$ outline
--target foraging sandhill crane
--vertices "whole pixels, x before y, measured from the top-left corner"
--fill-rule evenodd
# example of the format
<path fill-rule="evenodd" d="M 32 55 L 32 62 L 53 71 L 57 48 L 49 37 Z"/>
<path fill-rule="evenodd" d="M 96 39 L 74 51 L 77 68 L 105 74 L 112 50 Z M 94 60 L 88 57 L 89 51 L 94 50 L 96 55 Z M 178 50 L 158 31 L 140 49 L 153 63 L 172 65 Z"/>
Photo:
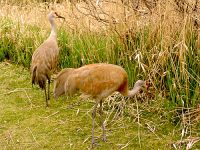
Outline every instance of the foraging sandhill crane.
<path fill-rule="evenodd" d="M 50 35 L 47 40 L 42 43 L 34 52 L 32 56 L 31 68 L 32 84 L 38 84 L 40 88 L 44 90 L 45 94 L 46 102 L 47 107 L 49 105 L 48 102 L 50 99 L 50 88 L 51 72 L 56 68 L 57 64 L 58 57 L 59 53 L 59 47 L 58 49 L 57 39 L 56 26 L 54 22 L 54 18 L 63 18 L 64 20 L 64 17 L 58 15 L 56 12 L 52 11 L 48 14 L 48 19 L 51 25 L 51 31 Z M 46 92 L 46 82 L 48 79 L 48 88 Z"/>
<path fill-rule="evenodd" d="M 129 97 L 133 97 L 141 88 L 146 86 L 146 82 L 141 80 L 138 80 L 135 84 L 133 89 L 129 91 L 128 88 L 128 76 L 125 70 L 121 67 L 116 65 L 110 64 L 98 63 L 100 64 L 94 64 L 86 65 L 82 67 L 76 69 L 74 68 L 67 68 L 62 70 L 57 76 L 55 80 L 54 89 L 54 97 L 57 98 L 60 96 L 65 94 L 69 96 L 75 94 L 78 90 L 82 93 L 81 97 L 89 98 L 90 97 L 94 98 L 95 102 L 94 108 L 92 114 L 92 146 L 94 143 L 94 127 L 95 123 L 94 121 L 96 114 L 96 109 L 98 104 L 100 104 L 100 112 L 102 127 L 102 133 L 104 142 L 106 140 L 105 129 L 102 116 L 102 105 L 103 99 L 107 97 L 116 91 L 120 92 L 123 96 Z"/>

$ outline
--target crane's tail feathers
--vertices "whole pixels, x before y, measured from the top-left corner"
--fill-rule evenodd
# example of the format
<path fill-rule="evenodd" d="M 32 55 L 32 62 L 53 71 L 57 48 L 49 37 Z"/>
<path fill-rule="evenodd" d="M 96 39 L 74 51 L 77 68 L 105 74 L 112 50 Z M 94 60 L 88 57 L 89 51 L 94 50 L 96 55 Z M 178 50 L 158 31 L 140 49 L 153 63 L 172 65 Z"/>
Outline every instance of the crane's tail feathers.
<path fill-rule="evenodd" d="M 32 71 L 32 87 L 34 83 L 35 84 L 38 84 L 41 89 L 45 89 L 46 83 L 45 85 L 46 81 L 46 78 L 44 76 L 37 73 L 37 66 L 34 66 L 33 70 Z"/>
<path fill-rule="evenodd" d="M 32 85 L 33 87 L 33 83 L 34 85 L 36 81 L 36 74 L 37 66 L 34 66 L 34 68 L 32 72 Z"/>
<path fill-rule="evenodd" d="M 46 87 L 46 81 L 44 80 L 39 80 L 38 82 L 39 86 L 41 89 L 45 89 Z"/>

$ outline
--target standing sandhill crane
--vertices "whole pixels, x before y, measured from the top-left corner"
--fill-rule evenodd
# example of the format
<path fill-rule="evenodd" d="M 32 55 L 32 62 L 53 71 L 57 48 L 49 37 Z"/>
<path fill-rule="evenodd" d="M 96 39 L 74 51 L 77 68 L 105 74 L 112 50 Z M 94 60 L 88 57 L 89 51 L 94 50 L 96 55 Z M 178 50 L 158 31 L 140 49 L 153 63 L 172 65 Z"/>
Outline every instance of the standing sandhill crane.
<path fill-rule="evenodd" d="M 40 88 L 44 90 L 45 94 L 46 102 L 47 107 L 48 105 L 48 100 L 50 100 L 50 86 L 51 72 L 56 68 L 57 64 L 58 57 L 59 53 L 59 50 L 57 42 L 57 38 L 56 27 L 54 22 L 54 18 L 63 18 L 64 20 L 64 17 L 58 15 L 56 12 L 52 11 L 48 14 L 48 19 L 51 25 L 51 31 L 50 35 L 47 40 L 44 41 L 34 52 L 32 56 L 31 69 L 32 81 L 32 85 L 34 84 L 38 84 Z M 48 80 L 48 88 L 46 92 L 46 89 L 46 80 Z"/>
<path fill-rule="evenodd" d="M 79 91 L 82 93 L 81 97 L 90 97 L 94 98 L 95 102 L 94 108 L 92 114 L 92 146 L 94 143 L 94 126 L 95 124 L 94 120 L 96 115 L 96 109 L 98 104 L 100 104 L 100 112 L 102 127 L 102 131 L 103 141 L 105 141 L 106 140 L 105 129 L 102 116 L 103 111 L 102 109 L 102 105 L 103 99 L 107 97 L 116 91 L 120 92 L 123 96 L 129 97 L 133 97 L 141 88 L 146 86 L 146 85 L 145 81 L 139 80 L 136 82 L 133 89 L 129 91 L 128 88 L 128 76 L 125 70 L 121 67 L 116 65 L 110 64 L 98 63 L 100 64 L 94 64 L 86 65 L 82 67 L 76 69 L 74 68 L 67 68 L 61 71 L 57 76 L 55 81 L 54 90 L 54 97 L 57 98 L 63 94 L 72 95 Z"/>

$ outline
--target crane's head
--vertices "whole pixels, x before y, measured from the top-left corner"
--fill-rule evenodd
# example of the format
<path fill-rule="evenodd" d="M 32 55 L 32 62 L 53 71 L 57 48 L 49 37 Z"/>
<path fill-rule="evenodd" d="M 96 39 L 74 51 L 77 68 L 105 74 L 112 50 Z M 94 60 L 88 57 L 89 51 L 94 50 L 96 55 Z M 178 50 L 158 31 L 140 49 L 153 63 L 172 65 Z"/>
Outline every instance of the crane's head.
<path fill-rule="evenodd" d="M 57 12 L 53 11 L 51 11 L 48 15 L 49 20 L 51 20 L 55 18 L 60 18 L 65 19 L 65 18 L 59 15 L 58 14 Z"/>
<path fill-rule="evenodd" d="M 53 94 L 54 92 L 54 98 L 56 99 L 60 96 L 65 94 L 66 93 L 66 89 L 65 86 L 67 79 L 68 81 L 69 76 L 74 69 L 72 68 L 65 68 L 67 69 L 63 69 L 57 76 L 54 83 L 54 89 Z"/>
<path fill-rule="evenodd" d="M 147 81 L 139 80 L 137 81 L 136 82 L 134 86 L 135 87 L 145 88 L 148 89 L 148 86 L 146 82 Z"/>

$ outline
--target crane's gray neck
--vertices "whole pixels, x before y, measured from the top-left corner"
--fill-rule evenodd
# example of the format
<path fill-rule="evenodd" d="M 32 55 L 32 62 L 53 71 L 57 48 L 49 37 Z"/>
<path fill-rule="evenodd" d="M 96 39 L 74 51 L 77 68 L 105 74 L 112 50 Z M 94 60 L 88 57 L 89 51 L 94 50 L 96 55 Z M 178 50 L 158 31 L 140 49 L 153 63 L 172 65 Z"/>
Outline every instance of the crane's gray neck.
<path fill-rule="evenodd" d="M 132 90 L 128 91 L 128 97 L 133 97 L 141 88 L 141 86 L 134 86 L 134 88 Z"/>
<path fill-rule="evenodd" d="M 55 37 L 55 39 L 57 35 L 56 30 L 56 26 L 53 18 L 49 18 L 49 21 L 51 25 L 51 30 L 50 37 Z"/>

